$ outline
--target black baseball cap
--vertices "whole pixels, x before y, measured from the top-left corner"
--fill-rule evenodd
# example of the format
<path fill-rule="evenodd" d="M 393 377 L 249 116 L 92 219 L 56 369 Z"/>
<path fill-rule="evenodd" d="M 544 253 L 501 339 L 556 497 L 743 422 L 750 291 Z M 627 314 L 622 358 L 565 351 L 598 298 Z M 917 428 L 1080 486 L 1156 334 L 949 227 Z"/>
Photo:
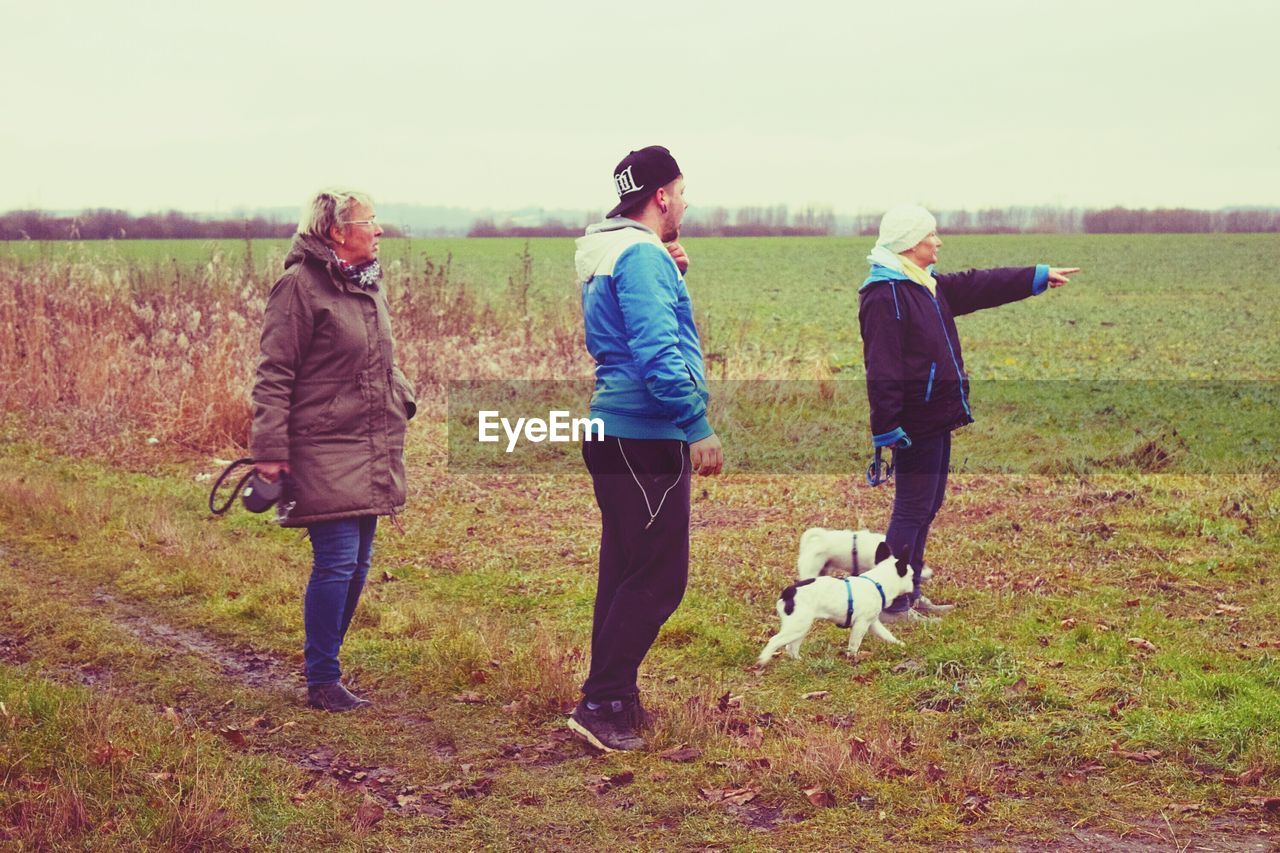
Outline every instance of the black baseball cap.
<path fill-rule="evenodd" d="M 606 218 L 615 217 L 647 200 L 658 189 L 681 175 L 680 168 L 667 148 L 655 145 L 632 151 L 614 168 L 613 175 L 619 198 L 618 204 L 608 213 Z"/>

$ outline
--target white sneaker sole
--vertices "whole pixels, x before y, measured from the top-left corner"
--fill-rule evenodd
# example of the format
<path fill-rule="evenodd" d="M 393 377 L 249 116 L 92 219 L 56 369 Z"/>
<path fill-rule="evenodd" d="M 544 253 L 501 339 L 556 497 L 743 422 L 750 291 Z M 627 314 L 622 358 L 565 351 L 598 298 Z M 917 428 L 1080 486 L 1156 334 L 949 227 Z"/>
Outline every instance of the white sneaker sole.
<path fill-rule="evenodd" d="M 613 752 L 617 750 L 604 744 L 590 731 L 571 716 L 567 718 L 567 724 L 569 729 L 594 747 L 604 752 Z"/>

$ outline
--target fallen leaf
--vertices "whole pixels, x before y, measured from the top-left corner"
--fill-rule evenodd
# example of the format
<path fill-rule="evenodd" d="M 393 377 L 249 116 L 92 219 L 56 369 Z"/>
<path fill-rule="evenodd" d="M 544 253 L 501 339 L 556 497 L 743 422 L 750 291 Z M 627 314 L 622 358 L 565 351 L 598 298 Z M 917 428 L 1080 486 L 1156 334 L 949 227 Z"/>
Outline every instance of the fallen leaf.
<path fill-rule="evenodd" d="M 835 807 L 836 801 L 833 795 L 820 787 L 804 788 L 803 792 L 807 799 L 815 806 L 821 808 L 828 808 Z"/>
<path fill-rule="evenodd" d="M 1121 758 L 1139 763 L 1152 763 L 1159 759 L 1162 753 L 1156 750 L 1134 751 L 1120 750 L 1114 744 L 1111 748 L 1111 753 Z"/>
<path fill-rule="evenodd" d="M 236 746 L 242 748 L 247 746 L 247 740 L 242 732 L 238 728 L 231 726 L 217 728 L 217 733 L 226 740 Z"/>
<path fill-rule="evenodd" d="M 905 754 L 909 754 L 915 750 L 916 746 L 909 733 L 903 736 L 903 738 L 899 746 L 899 751 Z"/>
<path fill-rule="evenodd" d="M 1280 811 L 1280 796 L 1270 796 L 1268 797 L 1254 797 L 1249 799 L 1250 804 L 1260 807 L 1267 811 L 1272 812 Z"/>
<path fill-rule="evenodd" d="M 1225 604 L 1219 604 L 1215 611 L 1215 615 L 1233 614 L 1243 612 L 1244 608 L 1241 606 L 1237 606 Z"/>
<path fill-rule="evenodd" d="M 763 744 L 764 736 L 763 729 L 757 725 L 752 725 L 746 734 L 742 735 L 737 738 L 739 744 L 744 747 L 750 749 L 759 749 Z"/>
<path fill-rule="evenodd" d="M 1021 677 L 1013 684 L 1008 686 L 1005 690 L 1006 695 L 1014 695 L 1026 692 L 1028 685 L 1025 677 Z"/>
<path fill-rule="evenodd" d="M 1264 769 L 1260 767 L 1255 767 L 1241 773 L 1232 780 L 1232 784 L 1240 786 L 1252 786 L 1258 784 L 1261 780 L 1264 774 Z"/>
<path fill-rule="evenodd" d="M 366 799 L 357 810 L 354 821 L 356 829 L 366 829 L 382 820 L 386 816 L 384 807 L 371 799 Z"/>
<path fill-rule="evenodd" d="M 469 682 L 473 685 L 478 685 L 486 683 L 488 679 L 488 676 L 486 672 L 482 670 L 473 670 L 469 676 Z"/>
<path fill-rule="evenodd" d="M 382 582 L 386 583 L 391 582 L 397 581 L 399 579 L 389 571 L 384 570 L 382 574 Z"/>
<path fill-rule="evenodd" d="M 704 753 L 700 748 L 692 747 L 682 747 L 670 749 L 660 753 L 659 757 L 674 762 L 687 762 L 695 760 Z"/>
<path fill-rule="evenodd" d="M 94 748 L 91 752 L 91 758 L 95 764 L 104 765 L 120 761 L 126 761 L 136 754 L 125 748 L 114 745 L 111 741 L 105 741 Z"/>
<path fill-rule="evenodd" d="M 464 798 L 484 796 L 488 794 L 495 782 L 494 778 L 486 776 L 477 779 L 460 787 L 458 791 L 458 796 Z M 618 775 L 626 776 L 630 776 L 630 772 Z M 620 782 L 617 784 L 625 784 L 625 782 Z"/>
<path fill-rule="evenodd" d="M 892 672 L 896 674 L 900 674 L 919 671 L 923 668 L 923 663 L 917 660 L 911 659 L 902 662 L 892 668 Z"/>
<path fill-rule="evenodd" d="M 1130 607 L 1135 607 L 1139 606 L 1141 602 L 1141 598 L 1135 598 L 1133 599 L 1129 599 L 1124 602 L 1125 606 Z"/>
<path fill-rule="evenodd" d="M 1197 803 L 1184 803 L 1182 804 L 1170 804 L 1167 808 L 1171 811 L 1179 814 L 1199 811 L 1203 809 L 1203 804 Z"/>
<path fill-rule="evenodd" d="M 866 760 L 870 755 L 870 750 L 865 740 L 860 737 L 854 736 L 850 742 L 850 753 L 853 758 L 859 760 Z"/>
<path fill-rule="evenodd" d="M 171 772 L 156 772 L 147 774 L 153 781 L 159 783 L 171 781 L 177 778 L 175 774 Z"/>
<path fill-rule="evenodd" d="M 964 823 L 972 823 L 978 820 L 989 811 L 989 797 L 978 792 L 969 792 L 964 798 L 961 804 L 964 812 L 959 819 Z"/>
<path fill-rule="evenodd" d="M 876 766 L 877 772 L 882 776 L 889 778 L 904 777 L 913 775 L 913 771 L 890 757 L 884 756 L 879 761 Z"/>
<path fill-rule="evenodd" d="M 469 691 L 458 694 L 455 698 L 456 701 L 467 704 L 482 704 L 486 701 L 481 694 L 473 691 Z"/>
<path fill-rule="evenodd" d="M 801 698 L 807 700 L 819 700 L 824 699 L 829 695 L 829 691 L 823 690 L 818 691 L 814 691 L 803 694 Z"/>
<path fill-rule="evenodd" d="M 747 759 L 745 762 L 745 766 L 750 769 L 764 769 L 766 770 L 771 768 L 771 760 L 767 757 L 756 757 L 758 758 Z"/>
<path fill-rule="evenodd" d="M 936 783 L 942 781 L 946 775 L 944 770 L 937 765 L 932 763 L 926 766 L 925 777 L 928 781 Z"/>
<path fill-rule="evenodd" d="M 1140 637 L 1130 637 L 1127 641 L 1129 644 L 1145 651 L 1153 652 L 1157 650 L 1157 647 L 1149 641 Z"/>
<path fill-rule="evenodd" d="M 741 708 L 743 696 L 739 695 L 733 695 L 729 692 L 728 691 L 717 699 L 717 707 L 722 713 L 732 709 Z"/>
<path fill-rule="evenodd" d="M 604 776 L 598 777 L 588 782 L 587 788 L 598 795 L 602 795 L 611 789 L 632 783 L 634 780 L 634 773 L 631 771 L 625 771 L 611 776 Z"/>
<path fill-rule="evenodd" d="M 737 805 L 744 805 L 757 797 L 759 792 L 752 788 L 748 787 L 732 789 L 725 792 L 723 797 L 723 801 Z"/>

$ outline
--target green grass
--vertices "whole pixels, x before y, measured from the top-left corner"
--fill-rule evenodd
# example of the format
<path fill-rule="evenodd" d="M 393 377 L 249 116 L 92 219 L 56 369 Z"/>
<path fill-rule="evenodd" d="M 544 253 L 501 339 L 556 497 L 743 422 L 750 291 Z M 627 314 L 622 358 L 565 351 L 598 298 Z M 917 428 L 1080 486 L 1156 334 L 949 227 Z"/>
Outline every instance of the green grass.
<path fill-rule="evenodd" d="M 976 379 L 1105 378 L 1144 379 L 1273 379 L 1280 374 L 1280 348 L 1266 331 L 1280 325 L 1280 288 L 1272 273 L 1280 249 L 1280 235 L 1030 235 L 945 237 L 938 270 L 943 272 L 990 266 L 1020 266 L 1043 262 L 1084 268 L 1067 288 L 996 311 L 984 312 L 959 320 L 971 375 Z M 872 238 L 697 238 L 686 241 L 693 264 L 687 277 L 710 352 L 734 362 L 761 356 L 806 364 L 827 359 L 835 366 L 860 376 L 861 351 L 857 328 L 857 289 L 864 278 Z M 195 279 L 215 255 L 219 263 L 238 270 L 243 265 L 245 241 L 178 240 L 69 243 L 2 243 L 0 255 L 22 264 L 65 258 L 122 265 L 136 263 L 174 271 L 172 275 Z M 424 256 L 439 264 L 449 257 L 456 278 L 485 297 L 503 300 L 511 277 L 519 273 L 523 239 L 450 239 L 383 240 L 382 261 L 421 271 Z M 576 295 L 572 240 L 543 238 L 528 241 L 533 259 L 530 303 Z M 259 273 L 270 278 L 280 269 L 287 241 L 253 240 L 253 257 Z"/>

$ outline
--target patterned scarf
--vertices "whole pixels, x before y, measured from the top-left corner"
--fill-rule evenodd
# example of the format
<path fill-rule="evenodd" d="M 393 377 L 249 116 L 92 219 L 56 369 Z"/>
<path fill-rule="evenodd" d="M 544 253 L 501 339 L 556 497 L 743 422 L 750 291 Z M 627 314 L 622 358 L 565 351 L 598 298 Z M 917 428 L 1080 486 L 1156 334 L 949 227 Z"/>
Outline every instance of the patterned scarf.
<path fill-rule="evenodd" d="M 365 289 L 369 289 L 377 286 L 382 276 L 382 272 L 379 262 L 376 258 L 370 261 L 356 265 L 351 264 L 338 257 L 336 253 L 330 250 L 341 274 L 346 281 L 353 283 Z"/>

